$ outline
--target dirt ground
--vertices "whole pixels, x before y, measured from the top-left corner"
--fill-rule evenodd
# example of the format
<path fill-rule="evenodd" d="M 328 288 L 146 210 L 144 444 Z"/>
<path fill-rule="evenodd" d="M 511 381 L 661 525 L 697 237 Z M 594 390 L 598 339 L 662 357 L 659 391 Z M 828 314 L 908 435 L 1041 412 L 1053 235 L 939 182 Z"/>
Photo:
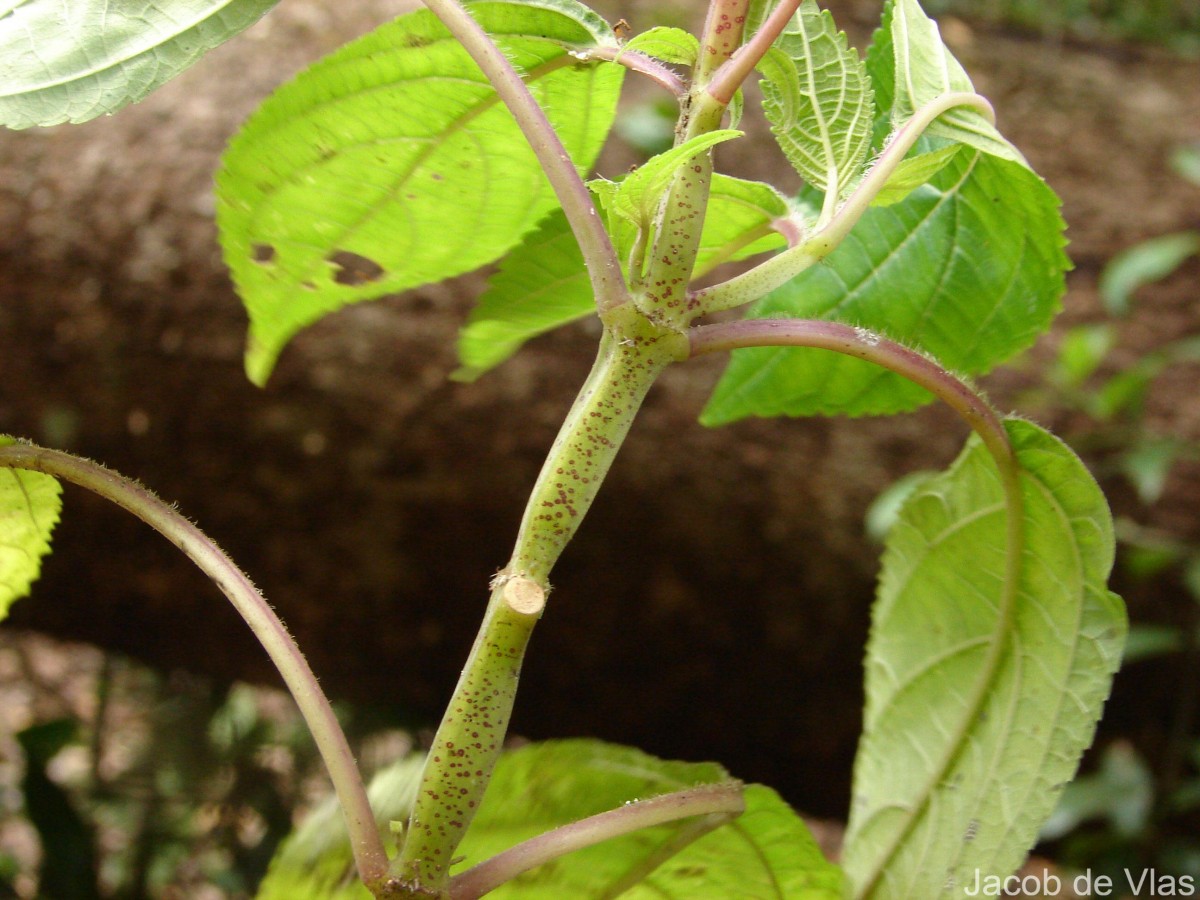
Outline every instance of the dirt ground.
<path fill-rule="evenodd" d="M 139 106 L 84 126 L 0 135 L 0 430 L 80 452 L 139 479 L 179 505 L 242 562 L 289 623 L 328 689 L 392 719 L 428 722 L 449 691 L 473 634 L 490 574 L 507 558 L 524 495 L 591 356 L 596 329 L 586 325 L 540 339 L 513 361 L 474 385 L 451 383 L 453 336 L 481 282 L 478 276 L 343 311 L 295 340 L 265 391 L 247 384 L 240 368 L 245 319 L 221 265 L 212 226 L 211 175 L 225 139 L 271 87 L 321 53 L 395 13 L 397 4 L 372 0 L 336 17 L 330 5 L 292 2 Z M 965 437 L 951 414 L 934 408 L 890 420 L 754 421 L 711 432 L 693 423 L 721 363 L 706 359 L 669 373 L 652 397 L 585 528 L 555 573 L 556 591 L 527 663 L 515 728 L 533 737 L 592 734 L 672 756 L 721 758 L 740 777 L 768 782 L 814 813 L 844 813 L 851 751 L 858 728 L 860 662 L 878 550 L 863 536 L 862 513 L 879 490 L 906 471 L 945 464 Z M 1200 191 L 1169 171 L 1172 149 L 1200 139 L 1200 64 L 1147 48 L 1053 42 L 949 20 L 944 33 L 998 113 L 1001 126 L 1063 198 L 1075 267 L 1059 328 L 1098 318 L 1097 278 L 1114 253 L 1150 236 L 1200 226 Z M 43 580 L 13 611 L 12 625 L 99 644 L 166 668 L 181 667 L 216 677 L 273 680 L 265 658 L 215 591 L 161 540 L 96 500 L 73 490 Z M 1177 275 L 1140 293 L 1136 315 L 1121 324 L 1115 366 L 1198 329 L 1195 294 L 1200 262 L 1192 259 Z M 1192 542 L 1200 541 L 1200 462 L 1184 461 L 1173 470 L 1163 502 L 1147 511 L 1118 480 L 1108 479 L 1118 511 Z M 1164 374 L 1148 401 L 1151 428 L 1200 442 L 1200 402 L 1194 365 Z M 1167 666 L 1117 691 L 1113 722 L 1154 732 L 1172 715 L 1175 672 Z M 1017 404 L 1055 351 L 1052 334 L 1019 366 L 984 381 L 1001 406 Z M 1178 620 L 1187 601 L 1171 582 L 1131 591 L 1133 615 Z M 774 151 L 721 159 L 730 171 L 787 182 L 786 165 Z M 1053 404 L 1032 412 L 1070 435 L 1090 426 L 1075 412 Z M 834 4 L 859 46 L 875 3 Z M 638 30 L 654 23 L 640 6 L 627 16 Z M 616 150 L 603 163 L 618 172 L 629 157 Z M 670 22 L 691 20 L 687 6 L 662 14 Z"/>

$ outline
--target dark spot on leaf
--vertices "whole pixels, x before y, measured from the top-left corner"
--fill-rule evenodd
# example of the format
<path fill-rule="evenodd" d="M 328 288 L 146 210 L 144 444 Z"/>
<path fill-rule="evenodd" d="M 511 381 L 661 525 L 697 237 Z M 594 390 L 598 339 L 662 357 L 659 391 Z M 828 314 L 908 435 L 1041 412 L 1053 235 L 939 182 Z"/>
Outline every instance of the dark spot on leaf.
<path fill-rule="evenodd" d="M 304 289 L 312 291 L 316 291 L 316 287 L 315 283 L 310 280 L 302 281 L 300 286 Z"/>
<path fill-rule="evenodd" d="M 687 878 L 701 878 L 707 875 L 708 869 L 704 866 L 695 865 L 691 866 L 684 866 L 674 869 L 673 874 L 678 877 Z"/>
<path fill-rule="evenodd" d="M 254 262 L 262 264 L 266 264 L 272 262 L 276 256 L 276 251 L 274 247 L 268 244 L 262 243 L 254 243 L 251 248 L 251 257 Z"/>
<path fill-rule="evenodd" d="M 379 264 L 368 258 L 346 250 L 338 250 L 327 258 L 338 268 L 333 277 L 336 283 L 344 285 L 360 285 L 378 280 L 386 272 Z"/>

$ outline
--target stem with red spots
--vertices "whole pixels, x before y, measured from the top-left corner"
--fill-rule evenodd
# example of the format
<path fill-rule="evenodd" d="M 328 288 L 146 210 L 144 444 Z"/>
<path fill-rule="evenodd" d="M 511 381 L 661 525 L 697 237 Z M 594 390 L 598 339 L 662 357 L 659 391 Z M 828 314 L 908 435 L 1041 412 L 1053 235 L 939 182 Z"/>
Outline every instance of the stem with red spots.
<path fill-rule="evenodd" d="M 475 814 L 502 746 L 509 722 L 525 650 L 540 614 L 551 568 L 585 516 L 650 387 L 669 363 L 686 358 L 689 350 L 685 336 L 654 326 L 627 305 L 610 310 L 597 360 L 550 451 L 530 498 L 509 565 L 497 576 L 483 624 L 432 745 L 400 853 L 392 863 L 391 875 L 399 889 L 411 896 L 445 896 L 454 853 Z"/>
<path fill-rule="evenodd" d="M 690 323 L 696 312 L 689 307 L 688 285 L 691 280 L 702 232 L 713 170 L 712 150 L 706 150 L 689 160 L 676 175 L 659 209 L 645 273 L 640 279 L 632 274 L 636 287 L 634 302 L 644 314 L 664 325 L 680 330 Z M 727 105 L 706 90 L 709 77 L 730 58 L 741 44 L 748 0 L 713 0 L 701 37 L 701 51 L 694 70 L 690 94 L 684 98 L 676 133 L 676 144 L 719 128 Z"/>

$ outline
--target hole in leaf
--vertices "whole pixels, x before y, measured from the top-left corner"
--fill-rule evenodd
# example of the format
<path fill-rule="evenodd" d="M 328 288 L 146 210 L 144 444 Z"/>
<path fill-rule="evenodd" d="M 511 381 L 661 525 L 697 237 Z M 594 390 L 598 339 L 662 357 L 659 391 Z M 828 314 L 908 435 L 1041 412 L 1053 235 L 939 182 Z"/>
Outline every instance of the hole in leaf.
<path fill-rule="evenodd" d="M 254 243 L 251 248 L 251 257 L 254 262 L 261 264 L 267 264 L 272 262 L 275 258 L 277 254 L 275 248 L 269 244 L 261 243 Z"/>
<path fill-rule="evenodd" d="M 338 250 L 327 258 L 338 268 L 333 277 L 336 283 L 344 285 L 360 285 L 378 280 L 385 272 L 382 266 L 370 259 L 355 253 L 344 250 Z"/>

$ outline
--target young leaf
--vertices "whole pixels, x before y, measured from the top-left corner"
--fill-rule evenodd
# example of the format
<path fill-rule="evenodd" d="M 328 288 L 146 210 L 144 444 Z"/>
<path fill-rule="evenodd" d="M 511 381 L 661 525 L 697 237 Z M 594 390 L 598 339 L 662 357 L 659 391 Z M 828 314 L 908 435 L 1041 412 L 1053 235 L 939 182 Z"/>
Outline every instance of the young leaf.
<path fill-rule="evenodd" d="M 873 117 L 873 98 L 862 60 L 848 45 L 844 34 L 838 31 L 829 12 L 818 9 L 815 0 L 806 0 L 759 65 L 762 75 L 763 109 L 778 143 L 793 166 L 813 186 L 838 198 L 857 177 L 868 151 Z"/>
<path fill-rule="evenodd" d="M 0 467 L 0 619 L 6 617 L 13 602 L 27 594 L 40 573 L 41 558 L 49 552 L 51 534 L 58 521 L 61 508 L 61 487 L 54 477 L 37 472 Z M 0 434 L 0 447 L 16 443 L 12 438 Z"/>
<path fill-rule="evenodd" d="M 855 769 L 852 807 L 843 859 L 854 898 L 914 898 L 957 896 L 980 875 L 1008 875 L 1020 864 L 1089 743 L 1120 659 L 1127 624 L 1122 602 L 1105 587 L 1114 556 L 1113 524 L 1102 494 L 1078 458 L 1057 439 L 1031 423 L 1012 419 L 1006 423 L 1020 469 L 1023 541 L 1019 558 L 1010 561 L 1004 488 L 990 454 L 975 437 L 947 472 L 923 484 L 905 506 L 888 539 L 867 655 L 865 726 Z"/>
<path fill-rule="evenodd" d="M 623 51 L 636 51 L 670 64 L 681 65 L 691 68 L 695 63 L 700 51 L 699 40 L 689 32 L 676 27 L 658 26 L 635 36 L 624 44 Z"/>
<path fill-rule="evenodd" d="M 958 144 L 952 144 L 940 149 L 922 153 L 902 160 L 880 191 L 871 201 L 871 206 L 890 206 L 903 200 L 913 191 L 925 184 L 954 158 L 963 147 Z"/>
<path fill-rule="evenodd" d="M 767 296 L 750 310 L 751 316 L 825 318 L 867 328 L 932 354 L 946 368 L 969 374 L 983 373 L 1031 343 L 1058 311 L 1067 266 L 1057 198 L 1042 180 L 1024 166 L 990 155 L 962 151 L 928 183 L 899 204 L 868 209 L 854 230 L 825 261 Z M 929 400 L 929 394 L 899 377 L 859 360 L 822 351 L 792 348 L 737 350 L 701 418 L 705 424 L 721 424 L 750 415 L 879 414 L 909 409 Z"/>
<path fill-rule="evenodd" d="M 525 341 L 596 311 L 592 291 L 579 247 L 561 211 L 555 211 L 518 247 L 505 258 L 472 312 L 458 339 L 458 355 L 463 365 L 453 376 L 459 380 L 472 380 L 515 354 Z"/>
<path fill-rule="evenodd" d="M 561 211 L 554 212 L 502 261 L 459 336 L 458 353 L 463 366 L 453 374 L 457 380 L 473 380 L 515 354 L 528 339 L 594 313 L 595 306 L 582 255 Z M 713 174 L 709 204 L 695 270 L 699 276 L 719 264 L 783 247 L 785 240 L 770 224 L 790 212 L 787 201 L 769 185 Z M 619 218 L 612 233 L 620 250 L 627 252 L 634 233 L 627 220 Z M 593 182 L 597 201 L 602 208 L 610 207 L 618 185 L 610 182 Z"/>
<path fill-rule="evenodd" d="M 424 9 L 401 18 L 340 49 L 276 92 L 256 113 L 230 145 L 217 182 L 218 221 L 224 253 L 251 319 L 246 366 L 252 380 L 263 383 L 283 346 L 297 331 L 342 306 L 466 272 L 500 257 L 556 205 L 556 199 L 522 133 L 477 66 L 434 16 Z M 616 40 L 600 18 L 572 0 L 530 4 L 502 0 L 473 4 L 472 12 L 523 74 L 580 169 L 591 165 L 612 123 L 623 70 L 611 64 L 582 63 L 568 51 Z"/>
<path fill-rule="evenodd" d="M 15 129 L 84 121 L 113 112 L 140 99 L 196 62 L 202 55 L 254 23 L 279 0 L 173 0 L 169 3 L 113 3 L 108 0 L 10 0 L 0 5 L 0 123 Z"/>
<path fill-rule="evenodd" d="M 663 193 L 675 175 L 687 162 L 715 145 L 741 136 L 742 132 L 730 129 L 725 129 L 701 134 L 652 158 L 619 182 L 612 198 L 611 211 L 642 228 L 650 227 Z"/>
<path fill-rule="evenodd" d="M 841 899 L 841 872 L 822 857 L 801 819 L 768 788 L 753 786 L 746 790 L 747 811 L 734 821 L 715 830 L 656 867 L 648 863 L 685 823 L 675 823 L 646 829 L 578 851 L 528 873 L 490 893 L 488 897 L 528 900 L 606 897 L 605 888 L 641 869 L 645 873 L 621 896 L 622 900 L 727 900 L 731 897 Z M 681 789 L 729 780 L 719 765 L 660 761 L 636 750 L 593 741 L 575 740 L 531 745 L 503 756 L 474 824 L 460 850 L 466 857 L 464 866 L 474 864 L 525 839 L 576 820 L 617 807 L 634 798 L 645 798 Z"/>
<path fill-rule="evenodd" d="M 301 826 L 279 846 L 256 895 L 256 900 L 370 900 L 372 895 L 355 877 L 354 864 L 343 814 L 334 797 L 330 797 L 307 817 Z M 415 798 L 424 764 L 424 757 L 414 754 L 391 765 L 377 773 L 368 789 L 369 799 L 382 833 L 389 832 L 389 821 L 406 821 Z"/>
<path fill-rule="evenodd" d="M 774 188 L 767 184 L 714 173 L 710 184 L 710 200 L 704 223 L 696 264 L 693 275 L 699 277 L 724 262 L 743 259 L 761 253 L 784 248 L 786 239 L 772 227 L 774 222 L 789 215 L 792 210 L 787 200 Z"/>
<path fill-rule="evenodd" d="M 890 41 L 875 41 L 870 65 L 886 66 L 890 62 L 894 68 L 887 85 L 894 91 L 891 108 L 892 127 L 898 128 L 911 118 L 916 110 L 945 94 L 955 92 L 974 93 L 974 88 L 964 69 L 942 42 L 937 24 L 925 14 L 916 0 L 892 0 L 885 14 L 884 25 L 890 25 Z M 963 143 L 989 154 L 1026 165 L 1024 158 L 978 110 L 956 108 L 940 116 L 927 130 L 927 134 Z M 891 59 L 877 58 L 881 50 L 890 53 Z"/>

